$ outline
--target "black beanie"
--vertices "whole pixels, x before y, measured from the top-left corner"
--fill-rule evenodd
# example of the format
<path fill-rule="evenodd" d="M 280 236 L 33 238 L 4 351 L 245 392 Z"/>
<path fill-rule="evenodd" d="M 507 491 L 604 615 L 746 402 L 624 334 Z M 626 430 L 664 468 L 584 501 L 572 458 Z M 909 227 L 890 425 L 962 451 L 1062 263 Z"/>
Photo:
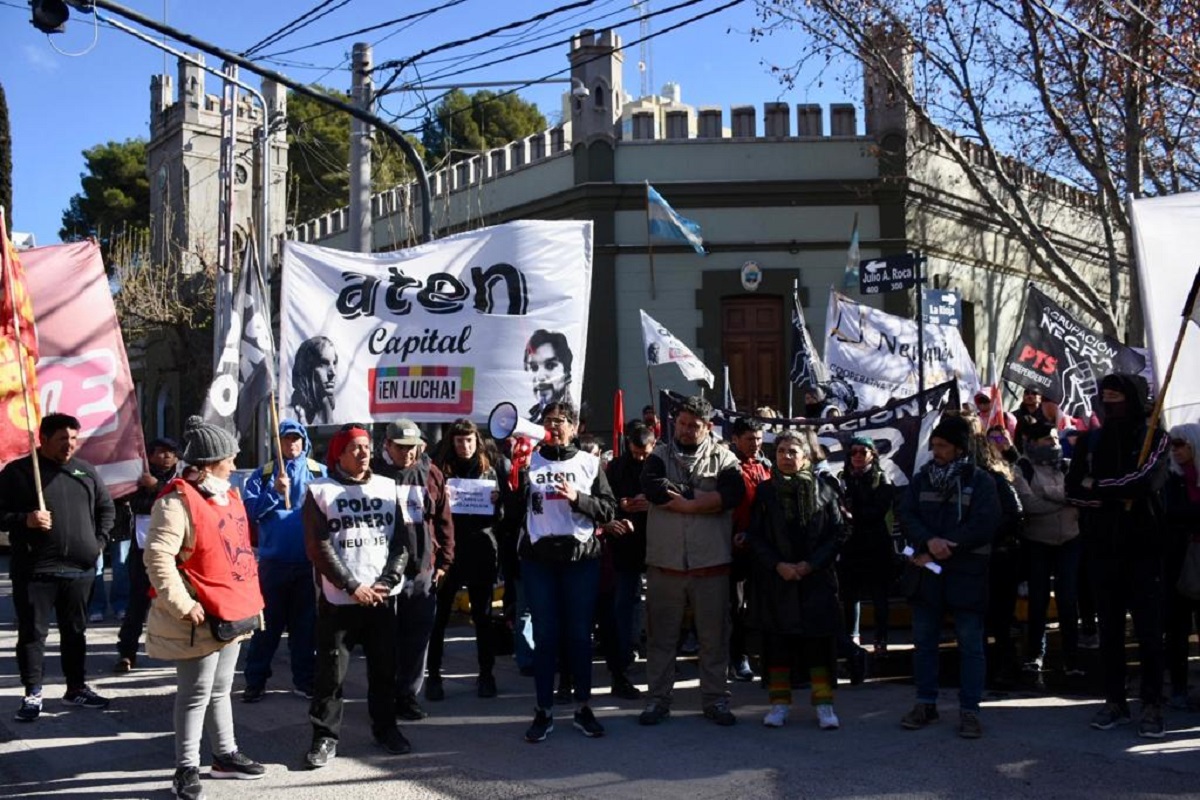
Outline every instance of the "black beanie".
<path fill-rule="evenodd" d="M 184 448 L 182 454 L 183 460 L 194 465 L 202 465 L 217 462 L 236 455 L 239 449 L 237 441 L 231 434 L 217 426 L 206 423 L 201 416 L 191 416 L 186 422 L 183 436 Z"/>
<path fill-rule="evenodd" d="M 969 450 L 972 431 L 970 423 L 959 415 L 943 414 L 938 424 L 932 432 L 931 438 L 940 438 L 965 452 Z"/>

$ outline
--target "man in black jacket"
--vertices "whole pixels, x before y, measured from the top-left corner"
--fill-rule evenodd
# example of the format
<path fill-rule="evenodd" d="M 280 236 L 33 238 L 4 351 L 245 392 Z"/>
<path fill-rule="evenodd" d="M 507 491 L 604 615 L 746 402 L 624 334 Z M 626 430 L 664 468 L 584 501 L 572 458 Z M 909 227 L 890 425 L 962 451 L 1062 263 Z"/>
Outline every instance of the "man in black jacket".
<path fill-rule="evenodd" d="M 68 686 L 62 702 L 69 707 L 105 709 L 110 701 L 94 693 L 85 683 L 87 605 L 93 581 L 95 561 L 107 544 L 114 523 L 115 509 L 110 495 L 91 465 L 73 457 L 78 447 L 79 420 L 64 414 L 47 414 L 42 421 L 36 462 L 40 475 L 44 504 L 39 502 L 32 455 L 9 463 L 0 474 L 0 526 L 10 531 L 12 546 L 11 573 L 18 628 L 17 659 L 25 694 L 15 719 L 32 722 L 39 717 L 42 706 L 44 649 L 52 615 L 56 617 L 61 641 L 61 664 Z"/>
<path fill-rule="evenodd" d="M 1167 478 L 1167 436 L 1157 427 L 1150 436 L 1150 447 L 1145 459 L 1140 458 L 1148 427 L 1146 417 L 1147 387 L 1138 376 L 1115 374 L 1101 380 L 1102 426 L 1080 437 L 1065 480 L 1068 500 L 1082 507 L 1085 557 L 1099 614 L 1101 667 L 1106 703 L 1090 721 L 1093 729 L 1108 730 L 1132 721 L 1126 695 L 1125 619 L 1127 610 L 1133 618 L 1141 668 L 1141 716 L 1138 731 L 1142 737 L 1159 738 L 1165 736 L 1161 705 L 1164 663 L 1163 642 L 1163 542 L 1157 526 L 1161 512 L 1159 494 Z"/>

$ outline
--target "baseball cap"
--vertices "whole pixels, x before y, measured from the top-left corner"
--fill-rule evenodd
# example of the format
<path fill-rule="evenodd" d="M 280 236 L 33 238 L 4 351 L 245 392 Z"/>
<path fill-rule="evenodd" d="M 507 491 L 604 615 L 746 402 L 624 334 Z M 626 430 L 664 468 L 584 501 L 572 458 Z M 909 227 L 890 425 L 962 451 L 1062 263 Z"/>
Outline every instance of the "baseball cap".
<path fill-rule="evenodd" d="M 388 424 L 386 434 L 388 440 L 401 445 L 417 445 L 423 443 L 422 434 L 416 423 L 408 419 L 398 419 Z"/>

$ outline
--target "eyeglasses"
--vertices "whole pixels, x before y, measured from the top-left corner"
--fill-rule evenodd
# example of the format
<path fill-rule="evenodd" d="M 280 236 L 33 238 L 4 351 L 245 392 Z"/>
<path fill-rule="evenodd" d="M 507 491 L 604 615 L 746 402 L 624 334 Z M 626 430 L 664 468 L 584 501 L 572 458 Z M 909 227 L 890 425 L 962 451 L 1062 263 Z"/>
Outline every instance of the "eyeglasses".
<path fill-rule="evenodd" d="M 543 425 L 547 427 L 559 427 L 570 424 L 570 419 L 556 417 L 554 418 L 545 418 L 543 421 Z"/>

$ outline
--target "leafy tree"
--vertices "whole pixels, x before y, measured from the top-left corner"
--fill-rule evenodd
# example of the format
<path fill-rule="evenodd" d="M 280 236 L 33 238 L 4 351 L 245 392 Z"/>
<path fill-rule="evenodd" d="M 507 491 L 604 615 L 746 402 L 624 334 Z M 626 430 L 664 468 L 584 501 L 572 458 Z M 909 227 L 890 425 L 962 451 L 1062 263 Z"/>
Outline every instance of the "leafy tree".
<path fill-rule="evenodd" d="M 4 209 L 7 228 L 11 232 L 12 227 L 12 144 L 6 96 L 2 84 L 0 84 L 0 206 Z"/>
<path fill-rule="evenodd" d="M 349 195 L 349 149 L 351 118 L 308 97 L 292 93 L 288 99 L 289 180 L 291 195 L 289 199 L 289 218 L 297 222 L 309 220 L 347 204 Z M 372 186 L 378 192 L 403 182 L 414 174 L 399 147 L 383 134 L 376 131 L 373 135 L 372 168 Z M 349 103 L 347 94 L 324 89 L 328 93 Z M 413 136 L 409 140 L 420 155 L 423 148 Z"/>
<path fill-rule="evenodd" d="M 935 147 L 953 157 L 1001 230 L 1025 247 L 1034 277 L 1052 285 L 1113 334 L 1121 327 L 1118 300 L 1124 280 L 1128 282 L 1131 302 L 1126 336 L 1137 342 L 1143 333 L 1136 275 L 1131 269 L 1131 228 L 1125 197 L 1185 191 L 1200 185 L 1200 118 L 1196 114 L 1200 75 L 1195 21 L 1200 11 L 1198 0 L 758 0 L 763 35 L 790 28 L 804 34 L 798 63 L 779 72 L 790 81 L 805 67 L 843 64 L 851 74 L 864 66 L 881 72 Z M 1109 279 L 1106 285 L 1095 286 L 1042 227 L 1030 202 L 1030 187 L 1042 180 L 1027 169 L 1067 182 L 1097 199 Z M 898 45 L 913 55 L 913 75 L 903 75 L 894 58 Z M 976 143 L 985 156 L 979 164 L 955 142 L 954 135 Z M 908 148 L 923 146 L 909 138 Z"/>
<path fill-rule="evenodd" d="M 456 89 L 450 91 L 437 106 L 433 114 L 424 124 L 422 139 L 426 149 L 427 163 L 431 166 L 439 165 L 448 155 L 452 162 L 547 129 L 546 119 L 534 104 L 512 94 L 498 95 L 490 90 L 480 90 L 471 95 Z"/>
<path fill-rule="evenodd" d="M 149 203 L 150 187 L 147 175 L 147 144 L 144 139 L 136 138 L 120 142 L 111 141 L 83 151 L 86 169 L 81 175 L 82 192 L 72 196 L 62 218 L 62 227 L 58 235 L 65 241 L 72 241 L 96 236 L 108 255 L 108 245 L 114 238 L 128 231 L 148 228 L 150 217 Z"/>

